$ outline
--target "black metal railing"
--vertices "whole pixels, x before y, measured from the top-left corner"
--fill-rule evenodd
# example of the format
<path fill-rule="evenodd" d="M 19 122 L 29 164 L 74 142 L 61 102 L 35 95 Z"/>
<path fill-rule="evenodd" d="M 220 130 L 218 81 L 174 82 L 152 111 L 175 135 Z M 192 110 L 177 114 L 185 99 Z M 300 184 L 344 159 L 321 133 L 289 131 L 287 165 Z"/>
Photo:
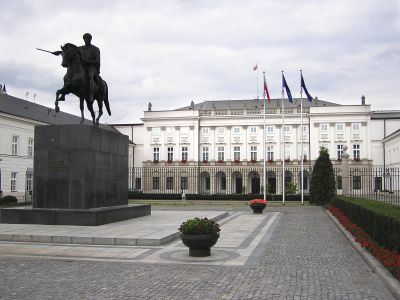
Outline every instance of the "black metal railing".
<path fill-rule="evenodd" d="M 357 197 L 364 198 L 400 205 L 400 168 L 396 167 L 374 167 L 350 167 L 349 171 L 350 183 L 350 195 L 353 197 Z"/>

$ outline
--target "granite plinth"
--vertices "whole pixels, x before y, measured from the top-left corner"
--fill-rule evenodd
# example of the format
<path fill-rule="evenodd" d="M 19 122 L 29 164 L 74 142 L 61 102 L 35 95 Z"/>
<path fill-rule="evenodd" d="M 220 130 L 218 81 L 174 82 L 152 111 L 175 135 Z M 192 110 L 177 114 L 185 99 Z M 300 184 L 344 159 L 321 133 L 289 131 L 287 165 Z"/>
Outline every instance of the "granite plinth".
<path fill-rule="evenodd" d="M 72 125 L 57 125 L 35 126 L 34 180 L 33 201 L 33 208 L 85 209 L 123 205 L 128 205 L 128 137 L 117 132 L 83 124 Z"/>
<path fill-rule="evenodd" d="M 151 213 L 151 205 L 123 205 L 119 206 L 87 209 L 66 209 L 32 208 L 5 208 L 0 210 L 1 218 L 1 223 L 16 224 L 33 224 L 56 225 L 68 225 L 91 226 L 96 226 L 124 220 L 134 218 L 150 215 Z"/>

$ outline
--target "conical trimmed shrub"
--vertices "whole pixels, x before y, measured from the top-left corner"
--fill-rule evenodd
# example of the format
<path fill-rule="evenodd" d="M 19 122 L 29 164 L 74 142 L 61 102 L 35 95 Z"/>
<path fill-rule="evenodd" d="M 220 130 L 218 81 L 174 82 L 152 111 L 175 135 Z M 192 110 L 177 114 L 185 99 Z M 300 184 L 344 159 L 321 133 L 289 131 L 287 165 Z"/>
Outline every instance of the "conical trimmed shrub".
<path fill-rule="evenodd" d="M 334 195 L 336 191 L 335 184 L 335 180 L 334 176 L 333 167 L 329 156 L 328 149 L 321 146 L 319 156 L 315 163 L 311 179 L 310 188 L 310 203 L 322 205 L 329 203 Z"/>

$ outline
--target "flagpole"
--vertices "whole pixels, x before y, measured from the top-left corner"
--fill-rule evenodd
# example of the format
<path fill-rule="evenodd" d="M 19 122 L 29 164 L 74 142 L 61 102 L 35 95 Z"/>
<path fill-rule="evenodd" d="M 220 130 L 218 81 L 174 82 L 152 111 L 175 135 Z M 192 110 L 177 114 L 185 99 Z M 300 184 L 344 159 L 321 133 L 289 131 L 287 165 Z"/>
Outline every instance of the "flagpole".
<path fill-rule="evenodd" d="M 263 112 L 264 116 L 264 122 L 263 141 L 263 151 L 264 159 L 263 166 L 264 184 L 264 200 L 266 200 L 267 185 L 266 172 L 266 148 L 265 144 L 266 140 L 266 95 L 265 88 L 264 86 L 263 99 L 264 107 Z M 263 71 L 263 75 L 264 83 L 265 85 L 265 71 Z"/>
<path fill-rule="evenodd" d="M 259 74 L 258 61 L 256 67 L 257 65 L 257 101 L 259 98 L 259 92 L 258 87 L 259 89 L 258 85 L 259 81 Z"/>
<path fill-rule="evenodd" d="M 300 79 L 300 85 L 301 105 L 301 135 L 300 133 L 301 139 L 301 202 L 303 206 L 304 204 L 304 158 L 303 139 L 303 104 L 302 93 L 303 91 L 301 81 Z M 300 70 L 301 77 L 302 79 L 302 70 Z"/>
<path fill-rule="evenodd" d="M 284 108 L 284 94 L 283 81 L 282 84 L 282 98 L 281 102 L 282 118 L 282 127 L 281 131 L 282 145 L 282 155 L 281 153 L 282 161 L 282 202 L 284 206 L 285 204 L 285 137 L 284 133 L 285 127 Z M 282 72 L 282 82 L 283 80 L 283 70 Z"/>

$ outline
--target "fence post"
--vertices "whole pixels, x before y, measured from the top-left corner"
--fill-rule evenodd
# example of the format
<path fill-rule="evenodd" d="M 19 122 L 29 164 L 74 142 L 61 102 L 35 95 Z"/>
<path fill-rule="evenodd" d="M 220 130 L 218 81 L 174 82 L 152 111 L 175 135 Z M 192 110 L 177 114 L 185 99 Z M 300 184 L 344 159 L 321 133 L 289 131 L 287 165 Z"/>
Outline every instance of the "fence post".
<path fill-rule="evenodd" d="M 350 185 L 349 166 L 349 154 L 345 151 L 348 149 L 347 145 L 344 145 L 343 148 L 343 152 L 341 157 L 342 159 L 341 165 L 342 171 L 342 194 L 346 196 L 349 196 L 350 194 Z"/>

